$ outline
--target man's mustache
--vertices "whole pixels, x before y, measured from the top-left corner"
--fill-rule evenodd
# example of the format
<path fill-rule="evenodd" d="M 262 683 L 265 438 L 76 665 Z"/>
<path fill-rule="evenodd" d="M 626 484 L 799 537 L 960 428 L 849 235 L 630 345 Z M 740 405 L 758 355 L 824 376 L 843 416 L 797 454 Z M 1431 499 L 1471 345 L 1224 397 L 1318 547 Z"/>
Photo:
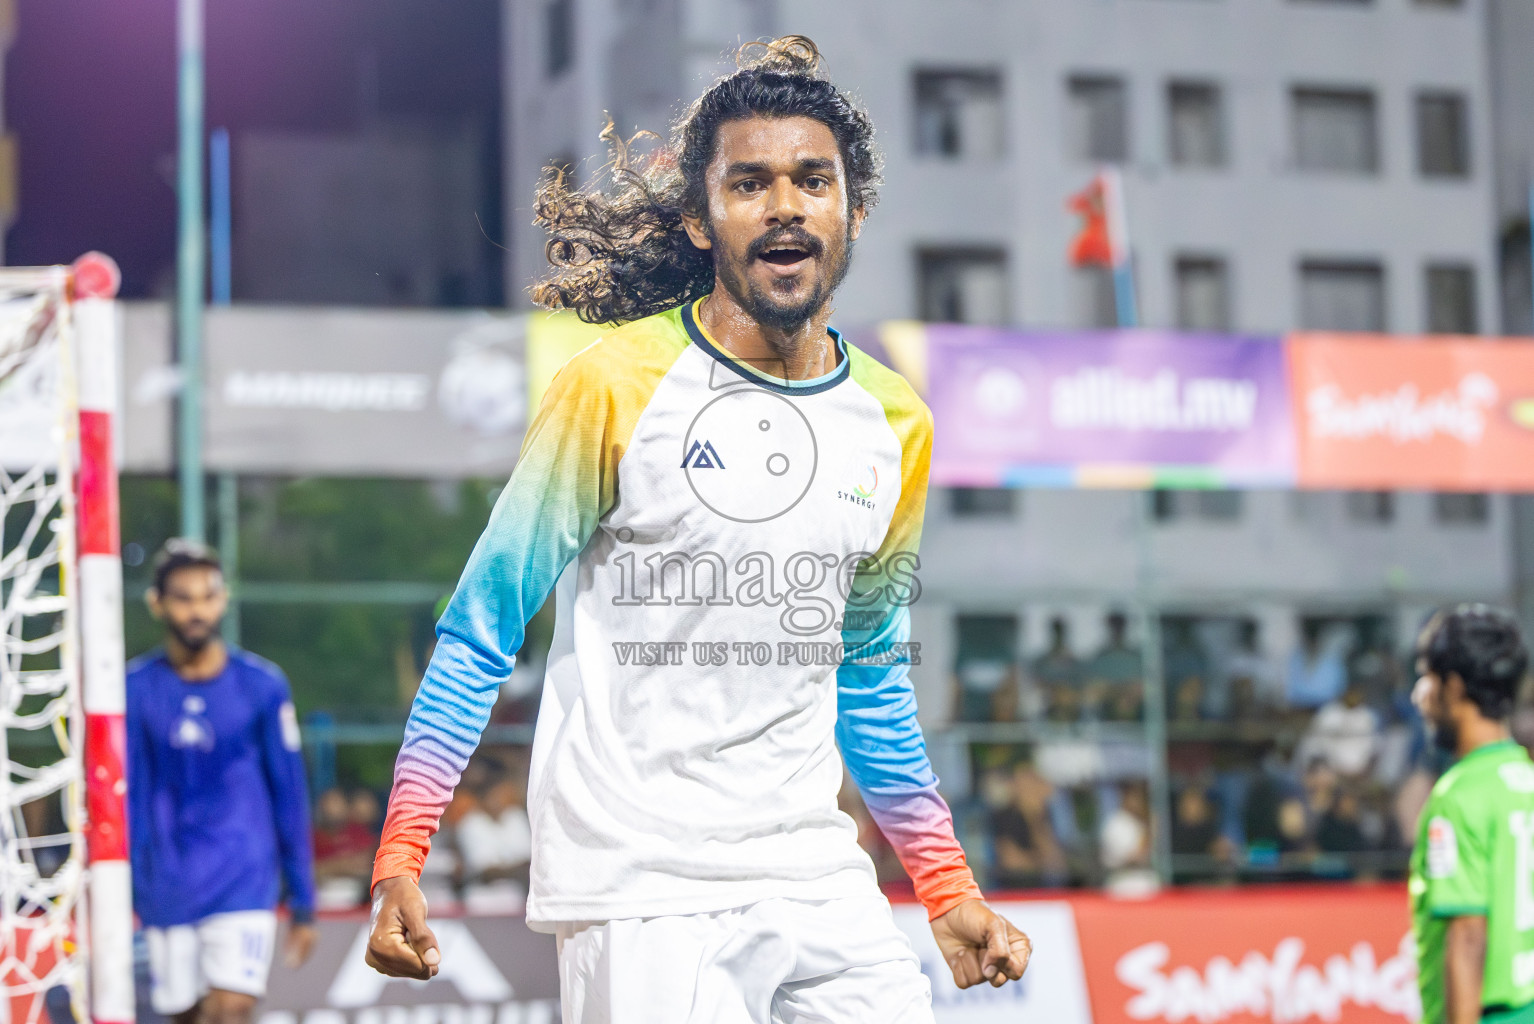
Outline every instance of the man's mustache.
<path fill-rule="evenodd" d="M 810 257 L 818 257 L 824 252 L 824 243 L 801 227 L 795 226 L 775 229 L 754 240 L 749 246 L 746 254 L 749 260 L 753 260 L 762 257 L 771 247 L 786 245 L 805 251 Z"/>

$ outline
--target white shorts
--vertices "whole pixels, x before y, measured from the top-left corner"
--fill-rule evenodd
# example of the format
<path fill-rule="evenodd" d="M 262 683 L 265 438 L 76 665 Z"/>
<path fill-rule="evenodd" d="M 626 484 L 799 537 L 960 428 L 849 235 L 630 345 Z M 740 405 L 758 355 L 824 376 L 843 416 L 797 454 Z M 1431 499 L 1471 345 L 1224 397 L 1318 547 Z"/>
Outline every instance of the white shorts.
<path fill-rule="evenodd" d="M 823 901 L 767 900 L 746 907 L 708 914 L 559 924 L 557 930 L 563 1024 L 932 1024 L 931 991 L 912 947 L 894 923 L 888 903 L 881 895 Z"/>
<path fill-rule="evenodd" d="M 156 1013 L 173 1016 L 191 1008 L 212 988 L 259 997 L 264 996 L 276 937 L 276 913 L 258 910 L 214 914 L 193 924 L 146 929 L 151 979 L 151 1000 Z"/>

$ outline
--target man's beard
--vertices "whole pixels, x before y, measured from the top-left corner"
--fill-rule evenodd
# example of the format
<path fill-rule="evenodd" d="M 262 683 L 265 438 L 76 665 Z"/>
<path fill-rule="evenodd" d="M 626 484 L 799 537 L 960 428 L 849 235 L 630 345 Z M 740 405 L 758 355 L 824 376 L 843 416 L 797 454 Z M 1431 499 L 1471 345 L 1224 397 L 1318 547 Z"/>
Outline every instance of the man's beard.
<path fill-rule="evenodd" d="M 1434 745 L 1439 749 L 1448 753 L 1457 753 L 1459 736 L 1457 725 L 1454 721 L 1445 717 L 1435 717 L 1428 722 Z"/>
<path fill-rule="evenodd" d="M 220 636 L 221 622 L 216 622 L 209 628 L 198 636 L 189 636 L 174 624 L 167 622 L 167 628 L 181 646 L 191 653 L 195 654 L 200 652 Z"/>
<path fill-rule="evenodd" d="M 800 227 L 777 229 L 759 237 L 750 244 L 742 261 L 736 262 L 727 255 L 716 261 L 716 274 L 737 304 L 761 326 L 775 329 L 792 335 L 801 329 L 823 309 L 849 270 L 853 243 L 850 222 L 847 234 L 839 251 L 830 255 L 828 264 L 825 244 Z M 796 302 L 786 302 L 776 299 L 746 275 L 745 270 L 770 247 L 785 242 L 792 242 L 823 266 L 823 271 L 808 296 Z M 718 240 L 714 239 L 715 253 L 723 252 Z"/>

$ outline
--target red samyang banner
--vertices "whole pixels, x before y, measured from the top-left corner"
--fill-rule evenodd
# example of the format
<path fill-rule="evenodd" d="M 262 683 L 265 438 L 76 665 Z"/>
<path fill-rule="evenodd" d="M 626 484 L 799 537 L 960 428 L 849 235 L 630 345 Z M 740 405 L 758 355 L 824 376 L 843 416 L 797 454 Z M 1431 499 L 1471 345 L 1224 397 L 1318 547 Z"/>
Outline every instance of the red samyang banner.
<path fill-rule="evenodd" d="M 1445 490 L 1534 491 L 1534 346 L 1527 339 L 1431 338 L 1310 333 L 1290 335 L 1287 340 L 1300 486 L 1307 488 L 1415 488 Z"/>
<path fill-rule="evenodd" d="M 1204 1024 L 1296 1024 L 1312 1021 L 1360 1024 L 1401 1024 L 1420 1018 L 1414 946 L 1410 938 L 1407 899 L 1403 887 L 1382 885 L 1181 891 L 1138 902 L 1086 896 L 1073 899 L 1094 1024 L 1195 1021 Z"/>

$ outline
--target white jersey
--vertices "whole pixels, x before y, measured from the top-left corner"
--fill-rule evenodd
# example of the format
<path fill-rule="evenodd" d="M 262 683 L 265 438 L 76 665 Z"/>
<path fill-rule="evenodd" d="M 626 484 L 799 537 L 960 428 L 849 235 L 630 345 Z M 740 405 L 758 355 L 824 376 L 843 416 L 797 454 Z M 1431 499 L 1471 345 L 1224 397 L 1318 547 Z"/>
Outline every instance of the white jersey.
<path fill-rule="evenodd" d="M 691 306 L 624 325 L 574 358 L 556 377 L 528 433 L 519 463 L 438 627 L 439 643 L 411 713 L 374 878 L 418 874 L 427 843 L 522 643 L 524 624 L 555 589 L 556 623 L 533 750 L 528 803 L 534 843 L 528 917 L 533 924 L 711 912 L 771 898 L 828 899 L 874 891 L 873 872 L 849 818 L 837 811 L 842 753 L 871 810 L 900 854 L 933 915 L 977 894 L 924 751 L 907 673 L 917 649 L 910 643 L 908 606 L 919 594 L 916 558 L 931 441 L 931 415 L 903 379 L 836 337 L 839 360 L 830 375 L 804 382 L 765 375 L 733 358 L 704 333 Z"/>

